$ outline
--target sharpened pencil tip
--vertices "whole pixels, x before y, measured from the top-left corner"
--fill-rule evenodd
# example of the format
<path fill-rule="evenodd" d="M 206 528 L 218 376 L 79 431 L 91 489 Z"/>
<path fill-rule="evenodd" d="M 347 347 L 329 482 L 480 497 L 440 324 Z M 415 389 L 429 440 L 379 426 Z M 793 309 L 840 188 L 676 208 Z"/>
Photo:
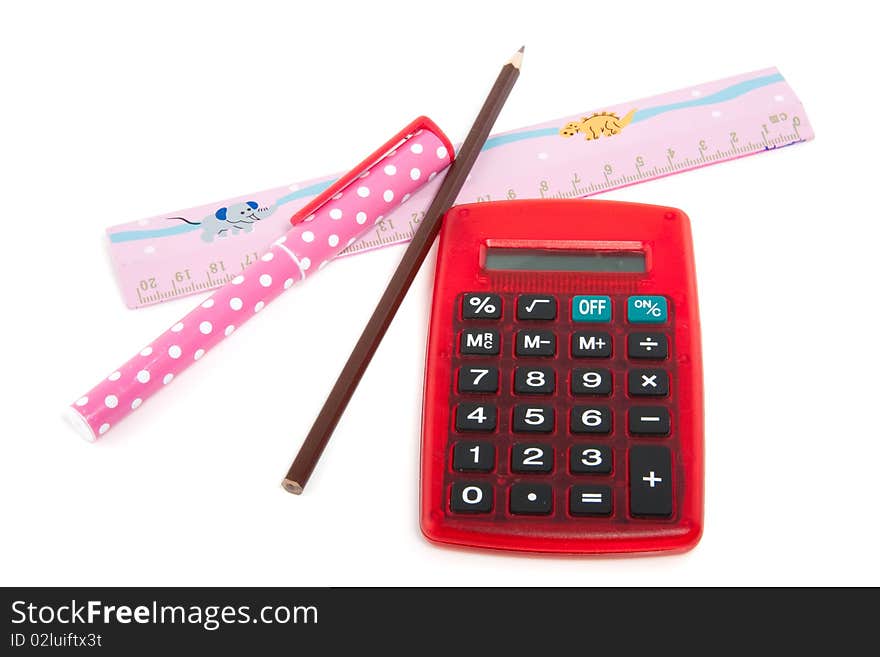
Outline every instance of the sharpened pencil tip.
<path fill-rule="evenodd" d="M 517 51 L 524 54 L 524 50 L 525 46 L 524 45 Z"/>
<path fill-rule="evenodd" d="M 524 50 L 525 46 L 523 46 L 515 52 L 508 62 L 509 64 L 513 65 L 516 69 L 520 69 L 523 57 Z"/>

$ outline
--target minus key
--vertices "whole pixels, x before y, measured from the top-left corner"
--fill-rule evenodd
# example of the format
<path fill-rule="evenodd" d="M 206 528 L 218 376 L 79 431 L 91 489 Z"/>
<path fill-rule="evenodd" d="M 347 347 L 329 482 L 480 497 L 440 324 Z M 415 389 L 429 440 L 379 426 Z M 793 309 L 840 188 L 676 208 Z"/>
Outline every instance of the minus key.
<path fill-rule="evenodd" d="M 667 436 L 670 432 L 670 414 L 668 408 L 660 406 L 640 406 L 631 408 L 628 410 L 628 430 L 630 434 L 637 435 L 642 435 Z"/>

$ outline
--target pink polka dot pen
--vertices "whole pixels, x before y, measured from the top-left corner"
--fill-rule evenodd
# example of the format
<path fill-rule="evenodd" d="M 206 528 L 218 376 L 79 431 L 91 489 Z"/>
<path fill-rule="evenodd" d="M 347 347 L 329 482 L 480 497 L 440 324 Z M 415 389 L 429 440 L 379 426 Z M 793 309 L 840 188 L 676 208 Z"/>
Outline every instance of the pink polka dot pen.
<path fill-rule="evenodd" d="M 103 435 L 210 350 L 284 291 L 322 267 L 451 162 L 453 148 L 448 139 L 433 122 L 420 116 L 387 143 L 294 215 L 291 220 L 293 227 L 272 245 L 260 259 L 223 287 L 71 405 L 70 419 L 75 428 L 88 440 L 92 441 Z"/>

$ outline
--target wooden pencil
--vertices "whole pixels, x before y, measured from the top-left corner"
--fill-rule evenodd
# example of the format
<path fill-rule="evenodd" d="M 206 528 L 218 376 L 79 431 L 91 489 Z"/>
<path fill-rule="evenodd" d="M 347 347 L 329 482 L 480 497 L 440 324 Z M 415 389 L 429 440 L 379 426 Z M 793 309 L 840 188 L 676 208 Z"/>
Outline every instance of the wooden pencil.
<path fill-rule="evenodd" d="M 495 82 L 449 170 L 370 319 L 364 329 L 282 483 L 282 487 L 290 493 L 298 494 L 302 492 L 337 424 L 425 258 L 439 231 L 442 217 L 455 201 L 503 106 L 519 75 L 524 49 L 523 45 L 502 68 Z"/>

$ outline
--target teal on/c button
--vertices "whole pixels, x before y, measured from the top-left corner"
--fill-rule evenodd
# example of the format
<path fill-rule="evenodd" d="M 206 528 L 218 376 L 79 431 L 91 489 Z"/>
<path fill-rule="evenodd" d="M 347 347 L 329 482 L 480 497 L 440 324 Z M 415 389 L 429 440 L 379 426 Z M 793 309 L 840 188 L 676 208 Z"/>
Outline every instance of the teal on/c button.
<path fill-rule="evenodd" d="M 581 295 L 573 297 L 572 308 L 572 320 L 578 322 L 610 322 L 612 313 L 611 308 L 611 300 L 609 296 L 585 295 Z"/>
<path fill-rule="evenodd" d="M 630 296 L 627 301 L 627 320 L 631 323 L 663 323 L 667 321 L 668 311 L 667 301 L 665 297 L 652 295 L 645 295 L 643 296 Z"/>

